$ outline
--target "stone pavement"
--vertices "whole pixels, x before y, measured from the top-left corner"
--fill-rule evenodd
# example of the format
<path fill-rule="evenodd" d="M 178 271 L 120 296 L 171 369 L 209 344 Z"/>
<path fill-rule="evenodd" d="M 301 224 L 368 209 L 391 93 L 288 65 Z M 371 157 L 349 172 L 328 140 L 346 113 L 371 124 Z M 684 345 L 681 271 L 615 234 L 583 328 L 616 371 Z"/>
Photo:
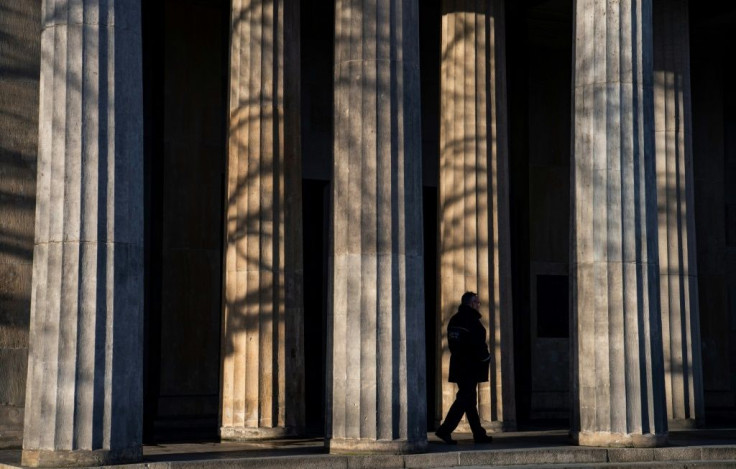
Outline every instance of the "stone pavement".
<path fill-rule="evenodd" d="M 453 435 L 460 443 L 456 446 L 445 445 L 430 433 L 428 452 L 421 454 L 395 455 L 326 455 L 322 438 L 286 439 L 247 443 L 194 443 L 149 445 L 144 447 L 144 459 L 141 463 L 117 466 L 121 469 L 201 469 L 258 468 L 298 469 L 307 468 L 345 469 L 360 468 L 451 468 L 510 467 L 521 469 L 544 467 L 561 468 L 582 468 L 597 467 L 609 469 L 632 467 L 677 468 L 736 468 L 736 429 L 674 431 L 670 433 L 670 446 L 661 448 L 594 448 L 573 446 L 564 430 L 523 432 L 494 433 L 494 443 L 486 445 L 474 445 L 470 434 Z M 17 469 L 20 465 L 20 449 L 0 451 L 0 469 Z"/>

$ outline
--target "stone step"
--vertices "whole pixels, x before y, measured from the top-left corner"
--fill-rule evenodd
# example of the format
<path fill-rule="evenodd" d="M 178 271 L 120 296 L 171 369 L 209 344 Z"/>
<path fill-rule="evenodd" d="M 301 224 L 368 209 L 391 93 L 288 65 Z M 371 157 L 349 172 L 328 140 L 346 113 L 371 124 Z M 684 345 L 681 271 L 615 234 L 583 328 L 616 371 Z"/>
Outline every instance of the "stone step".
<path fill-rule="evenodd" d="M 530 448 L 467 450 L 400 455 L 341 455 L 315 454 L 246 456 L 242 455 L 182 453 L 147 457 L 142 463 L 114 466 L 119 469 L 233 469 L 244 468 L 304 469 L 405 468 L 505 468 L 523 469 L 544 467 L 557 469 L 602 468 L 610 469 L 651 467 L 656 468 L 736 468 L 736 445 L 651 448 L 594 448 L 563 446 Z M 19 469 L 19 452 L 11 458 L 0 458 L 0 469 Z M 17 459 L 18 463 L 8 460 Z"/>
<path fill-rule="evenodd" d="M 643 462 L 619 463 L 614 462 L 590 464 L 545 464 L 502 466 L 466 466 L 462 469 L 479 469 L 483 468 L 504 469 L 606 469 L 648 468 L 687 469 L 710 469 L 736 468 L 736 460 L 725 460 L 723 461 L 665 461 Z"/>

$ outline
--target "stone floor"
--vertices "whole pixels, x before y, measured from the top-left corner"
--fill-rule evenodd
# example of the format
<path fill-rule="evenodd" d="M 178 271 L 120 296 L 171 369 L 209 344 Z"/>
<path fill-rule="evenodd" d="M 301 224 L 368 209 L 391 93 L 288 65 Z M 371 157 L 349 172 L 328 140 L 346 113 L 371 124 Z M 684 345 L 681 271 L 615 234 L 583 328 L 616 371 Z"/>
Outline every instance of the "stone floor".
<path fill-rule="evenodd" d="M 140 463 L 120 467 L 134 469 L 204 469 L 270 467 L 282 469 L 303 468 L 380 468 L 512 467 L 518 469 L 536 467 L 570 468 L 601 467 L 612 469 L 622 467 L 669 467 L 684 468 L 727 467 L 736 468 L 736 429 L 715 429 L 711 430 L 676 431 L 670 432 L 670 446 L 656 449 L 620 449 L 586 448 L 572 445 L 565 430 L 514 432 L 495 434 L 493 444 L 474 445 L 470 434 L 453 435 L 460 443 L 456 446 L 445 445 L 430 433 L 427 453 L 400 456 L 360 455 L 329 455 L 325 453 L 322 438 L 284 439 L 252 443 L 189 443 L 150 445 L 144 447 L 144 460 Z M 20 466 L 20 450 L 0 450 L 0 469 L 13 469 Z"/>

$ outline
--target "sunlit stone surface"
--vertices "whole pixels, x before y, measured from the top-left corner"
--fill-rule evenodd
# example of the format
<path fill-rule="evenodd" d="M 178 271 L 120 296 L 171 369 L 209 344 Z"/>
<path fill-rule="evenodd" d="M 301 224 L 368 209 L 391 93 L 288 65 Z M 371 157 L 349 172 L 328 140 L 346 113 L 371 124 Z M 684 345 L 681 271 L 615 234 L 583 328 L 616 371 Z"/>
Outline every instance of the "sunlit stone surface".
<path fill-rule="evenodd" d="M 29 357 L 23 449 L 23 466 L 91 465 L 122 462 L 141 458 L 142 407 L 143 257 L 143 152 L 140 1 L 97 2 L 63 2 L 43 1 L 37 192 Z"/>
<path fill-rule="evenodd" d="M 691 117 L 688 3 L 682 0 L 654 0 L 654 95 L 659 243 L 660 291 L 663 332 L 663 343 L 667 400 L 667 412 L 670 428 L 692 428 L 702 424 L 704 418 L 695 231 Z"/>
<path fill-rule="evenodd" d="M 234 0 L 231 13 L 230 102 L 228 161 L 225 279 L 225 308 L 222 332 L 222 396 L 220 437 L 229 440 L 269 438 L 298 432 L 304 427 L 304 380 L 301 230 L 301 163 L 299 125 L 299 19 L 298 2 L 278 1 Z"/>
<path fill-rule="evenodd" d="M 576 3 L 575 20 L 574 140 L 571 267 L 572 271 L 572 307 L 577 326 L 574 332 L 573 379 L 574 405 L 573 430 L 580 444 L 594 446 L 658 446 L 666 443 L 667 435 L 660 313 L 658 288 L 656 188 L 652 72 L 651 0 L 581 0 Z"/>
<path fill-rule="evenodd" d="M 327 354 L 328 398 L 326 443 L 331 452 L 370 451 L 400 453 L 423 450 L 427 443 L 424 308 L 418 16 L 417 0 L 392 0 L 378 3 L 360 0 L 338 0 L 336 5 L 335 60 L 334 146 L 330 308 Z"/>

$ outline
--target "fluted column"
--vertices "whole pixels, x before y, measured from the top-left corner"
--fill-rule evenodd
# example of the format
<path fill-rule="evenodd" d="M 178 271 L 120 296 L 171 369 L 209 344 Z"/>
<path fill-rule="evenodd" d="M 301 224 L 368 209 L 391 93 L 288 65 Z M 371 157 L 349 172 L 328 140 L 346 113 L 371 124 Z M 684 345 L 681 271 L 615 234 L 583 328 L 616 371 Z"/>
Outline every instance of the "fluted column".
<path fill-rule="evenodd" d="M 222 371 L 221 438 L 230 440 L 266 438 L 301 432 L 304 425 L 304 382 L 301 229 L 301 176 L 299 110 L 299 2 L 294 0 L 233 0 L 231 17 L 230 94 L 226 233 L 225 306 L 222 334 Z"/>
<path fill-rule="evenodd" d="M 688 3 L 684 0 L 654 0 L 654 78 L 657 188 L 659 237 L 660 290 L 662 315 L 667 413 L 670 427 L 691 428 L 701 424 L 704 416 L 697 279 L 693 178 L 690 87 Z"/>
<path fill-rule="evenodd" d="M 142 406 L 143 195 L 142 103 L 140 2 L 135 0 L 68 2 L 44 0 L 43 7 L 37 194 L 29 359 L 22 464 L 30 466 L 96 465 L 121 462 L 141 458 Z"/>
<path fill-rule="evenodd" d="M 336 6 L 335 63 L 335 119 L 330 308 L 328 359 L 327 445 L 332 452 L 365 450 L 395 452 L 416 451 L 426 447 L 426 377 L 425 373 L 421 171 L 418 23 L 417 0 L 338 0 Z"/>
<path fill-rule="evenodd" d="M 659 297 L 655 161 L 652 74 L 652 0 L 578 0 L 576 4 L 575 32 L 574 141 L 571 266 L 573 270 L 572 301 L 575 322 L 573 343 L 575 431 L 580 445 L 621 446 L 653 446 L 665 444 L 667 436 Z"/>
<path fill-rule="evenodd" d="M 507 122 L 506 106 L 504 0 L 444 0 L 442 6 L 441 99 L 439 199 L 439 289 L 440 295 L 438 321 L 440 359 L 437 385 L 442 397 L 437 400 L 437 418 L 443 417 L 455 399 L 456 385 L 447 382 L 450 355 L 446 335 L 447 324 L 459 305 L 461 295 L 466 291 L 477 291 L 481 302 L 482 321 L 487 330 L 492 359 L 490 363 L 490 381 L 479 385 L 479 413 L 487 429 L 515 429 L 515 414 L 509 224 Z"/>

